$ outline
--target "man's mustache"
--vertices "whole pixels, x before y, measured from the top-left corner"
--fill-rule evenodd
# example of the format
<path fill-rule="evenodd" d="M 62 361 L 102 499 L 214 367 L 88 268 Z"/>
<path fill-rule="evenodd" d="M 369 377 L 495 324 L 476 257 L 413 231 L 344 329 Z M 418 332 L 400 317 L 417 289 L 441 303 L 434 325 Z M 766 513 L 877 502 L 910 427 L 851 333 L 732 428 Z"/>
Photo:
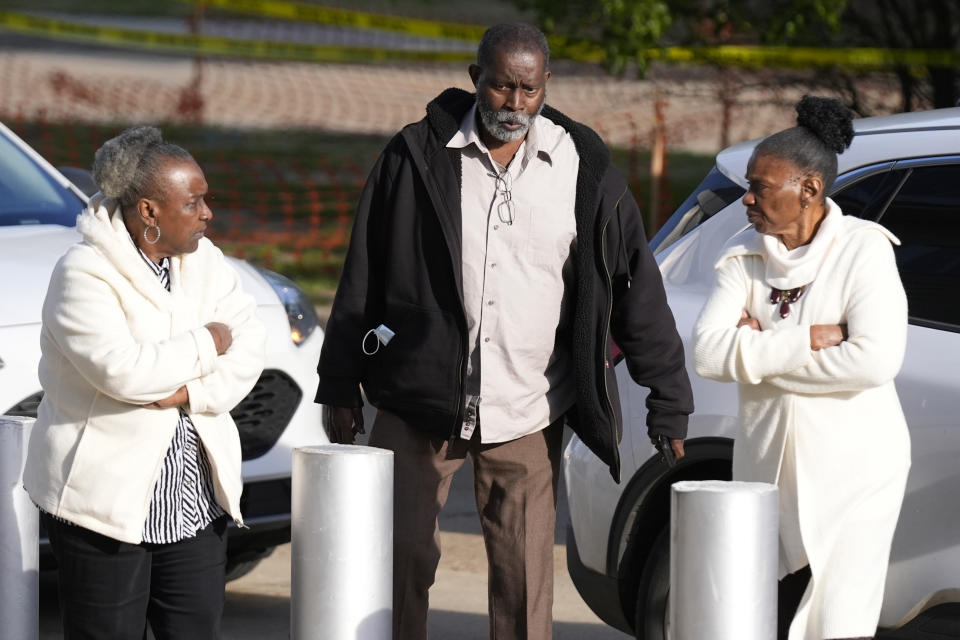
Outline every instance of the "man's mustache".
<path fill-rule="evenodd" d="M 531 120 L 532 116 L 524 113 L 508 111 L 497 111 L 493 113 L 499 123 L 526 124 Z"/>

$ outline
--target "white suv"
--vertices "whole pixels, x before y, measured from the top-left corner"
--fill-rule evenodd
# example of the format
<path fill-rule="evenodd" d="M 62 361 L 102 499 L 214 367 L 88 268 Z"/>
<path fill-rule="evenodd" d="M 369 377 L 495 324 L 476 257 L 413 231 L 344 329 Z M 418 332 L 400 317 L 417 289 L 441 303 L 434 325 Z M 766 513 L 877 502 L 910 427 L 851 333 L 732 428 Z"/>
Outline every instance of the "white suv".
<path fill-rule="evenodd" d="M 312 402 L 317 384 L 316 366 L 324 337 L 311 302 L 292 282 L 280 275 L 230 258 L 246 289 L 258 300 L 258 314 L 268 328 L 265 368 L 253 390 L 231 413 L 239 430 L 242 444 L 244 489 L 240 504 L 248 529 L 231 529 L 228 544 L 228 574 L 236 578 L 277 545 L 289 542 L 292 448 L 327 443 L 319 405 Z M 0 122 L 0 414 L 34 416 L 42 395 L 37 372 L 42 301 L 55 263 L 69 246 L 81 240 L 74 226 L 88 196 Z M 44 538 L 41 542 L 41 569 L 53 566 Z"/>
<path fill-rule="evenodd" d="M 839 176 L 831 194 L 845 213 L 881 222 L 902 240 L 895 254 L 909 302 L 910 325 L 906 356 L 896 384 L 911 433 L 913 463 L 892 553 L 880 624 L 885 630 L 878 638 L 960 638 L 960 630 L 946 631 L 944 618 L 959 618 L 960 586 L 960 374 L 960 107 L 856 120 L 853 146 L 839 157 Z M 660 462 L 645 432 L 645 390 L 632 382 L 622 362 L 617 369 L 625 424 L 621 450 L 624 480 L 618 485 L 611 480 L 607 468 L 575 437 L 565 450 L 564 471 L 571 518 L 567 547 L 569 571 L 584 600 L 607 623 L 646 640 L 670 638 L 665 619 L 669 582 L 669 487 L 677 480 L 729 479 L 738 408 L 737 386 L 698 378 L 690 361 L 692 329 L 712 285 L 714 260 L 727 239 L 748 225 L 741 199 L 746 189 L 745 169 L 756 141 L 733 146 L 718 154 L 715 167 L 651 241 L 680 334 L 684 338 L 696 409 L 691 418 L 685 458 L 672 469 Z M 871 455 L 867 441 L 861 455 Z"/>

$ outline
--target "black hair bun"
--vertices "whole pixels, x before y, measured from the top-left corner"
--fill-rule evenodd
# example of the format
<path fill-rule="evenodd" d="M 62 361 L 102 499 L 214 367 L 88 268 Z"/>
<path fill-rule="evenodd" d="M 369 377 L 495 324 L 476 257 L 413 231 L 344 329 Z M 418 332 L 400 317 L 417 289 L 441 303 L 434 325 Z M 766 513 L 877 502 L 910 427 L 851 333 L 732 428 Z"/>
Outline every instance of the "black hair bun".
<path fill-rule="evenodd" d="M 853 116 L 852 112 L 837 99 L 811 96 L 805 95 L 796 106 L 798 125 L 809 130 L 829 148 L 836 153 L 841 153 L 850 146 L 854 135 L 852 122 Z"/>

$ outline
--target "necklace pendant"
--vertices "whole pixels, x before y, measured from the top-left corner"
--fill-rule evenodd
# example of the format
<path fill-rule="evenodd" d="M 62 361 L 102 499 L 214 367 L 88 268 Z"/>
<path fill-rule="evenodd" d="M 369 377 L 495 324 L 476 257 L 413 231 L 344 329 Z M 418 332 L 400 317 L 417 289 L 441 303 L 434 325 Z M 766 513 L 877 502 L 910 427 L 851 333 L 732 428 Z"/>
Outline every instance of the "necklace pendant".
<path fill-rule="evenodd" d="M 797 302 L 804 292 L 806 285 L 792 289 L 783 290 L 772 288 L 770 299 L 770 304 L 780 304 L 779 313 L 781 318 L 784 319 L 788 317 L 790 313 L 790 304 Z"/>

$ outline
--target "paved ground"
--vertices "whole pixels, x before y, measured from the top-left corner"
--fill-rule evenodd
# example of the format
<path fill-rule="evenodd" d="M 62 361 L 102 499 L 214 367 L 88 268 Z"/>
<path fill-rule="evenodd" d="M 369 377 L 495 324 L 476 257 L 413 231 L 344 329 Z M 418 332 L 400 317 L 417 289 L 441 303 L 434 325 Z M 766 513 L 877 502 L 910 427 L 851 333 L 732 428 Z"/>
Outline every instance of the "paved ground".
<path fill-rule="evenodd" d="M 435 585 L 431 590 L 430 637 L 436 640 L 485 640 L 488 636 L 486 601 L 486 559 L 472 494 L 472 469 L 468 463 L 454 479 L 447 504 L 441 516 L 443 554 Z M 277 640 L 289 638 L 290 625 L 290 544 L 280 547 L 247 576 L 228 584 L 226 608 L 223 623 L 223 640 Z M 593 614 L 579 596 L 566 571 L 565 530 L 569 517 L 561 479 L 557 532 L 554 553 L 555 597 L 553 610 L 555 622 L 554 638 L 558 640 L 628 640 L 629 636 L 607 626 Z M 41 591 L 40 640 L 56 640 L 62 637 L 54 586 L 46 582 Z M 367 416 L 367 425 L 372 424 L 372 415 Z"/>
<path fill-rule="evenodd" d="M 470 469 L 464 468 L 453 484 L 451 496 L 441 521 L 443 554 L 436 582 L 431 591 L 430 637 L 435 639 L 484 640 L 488 637 L 486 605 L 486 569 L 484 549 L 473 507 Z M 290 549 L 287 545 L 280 548 L 251 574 L 229 585 L 225 629 L 225 638 L 286 638 L 289 630 L 289 573 Z M 554 638 L 562 640 L 626 640 L 630 637 L 605 625 L 584 604 L 566 572 L 565 547 L 557 543 L 554 554 L 555 584 L 554 618 L 555 622 Z M 565 518 L 565 504 L 560 505 L 560 519 Z"/>

